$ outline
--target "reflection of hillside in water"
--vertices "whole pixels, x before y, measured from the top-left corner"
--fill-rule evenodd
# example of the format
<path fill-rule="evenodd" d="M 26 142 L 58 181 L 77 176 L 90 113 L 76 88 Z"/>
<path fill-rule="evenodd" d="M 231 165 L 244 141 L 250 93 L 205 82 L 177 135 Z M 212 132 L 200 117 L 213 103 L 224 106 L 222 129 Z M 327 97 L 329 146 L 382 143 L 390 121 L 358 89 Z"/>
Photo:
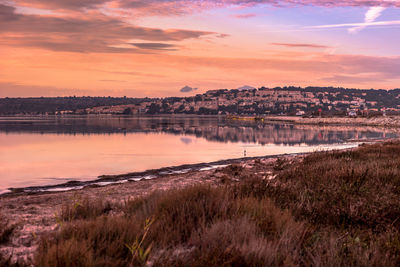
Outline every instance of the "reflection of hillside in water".
<path fill-rule="evenodd" d="M 285 144 L 289 145 L 302 144 L 326 144 L 339 143 L 353 139 L 368 139 L 395 138 L 399 134 L 393 129 L 388 130 L 380 128 L 370 127 L 326 126 L 317 126 L 282 124 L 258 124 L 250 122 L 237 122 L 227 121 L 223 118 L 211 117 L 109 117 L 92 116 L 88 117 L 56 117 L 11 119 L 0 118 L 0 132 L 16 132 L 70 134 L 122 134 L 139 132 L 146 133 L 164 133 L 180 135 L 193 135 L 210 141 L 227 142 L 240 142 L 266 144 Z"/>

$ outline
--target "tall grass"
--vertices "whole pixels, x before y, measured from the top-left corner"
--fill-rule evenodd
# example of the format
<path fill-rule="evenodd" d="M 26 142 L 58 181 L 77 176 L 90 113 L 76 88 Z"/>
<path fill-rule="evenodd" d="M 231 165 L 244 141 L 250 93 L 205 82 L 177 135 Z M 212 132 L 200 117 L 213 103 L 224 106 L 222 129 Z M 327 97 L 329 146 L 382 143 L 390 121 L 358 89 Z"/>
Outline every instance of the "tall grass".
<path fill-rule="evenodd" d="M 269 188 L 268 197 L 272 196 L 279 206 L 283 208 L 289 208 L 298 219 L 305 219 L 314 224 L 332 226 L 338 228 L 350 228 L 369 229 L 375 232 L 385 232 L 389 227 L 400 228 L 400 143 L 387 143 L 383 144 L 364 146 L 354 151 L 340 152 L 328 152 L 318 153 L 308 156 L 301 162 L 281 172 L 275 184 Z"/>
<path fill-rule="evenodd" d="M 301 255 L 305 243 L 311 232 L 304 224 L 296 222 L 288 212 L 275 207 L 271 200 L 260 201 L 252 197 L 244 198 L 235 198 L 228 187 L 214 188 L 206 186 L 197 186 L 179 190 L 174 190 L 162 193 L 155 193 L 144 199 L 128 201 L 119 208 L 126 213 L 122 216 L 100 216 L 84 220 L 80 219 L 64 224 L 60 231 L 43 238 L 36 259 L 38 266 L 128 266 L 132 260 L 128 245 L 140 239 L 144 248 L 152 247 L 152 256 L 149 261 L 154 261 L 156 265 L 188 265 L 205 264 L 217 266 L 225 264 L 237 264 L 249 261 L 256 263 L 269 262 L 282 264 L 286 261 L 301 262 Z M 143 240 L 144 227 L 149 217 L 155 219 Z M 176 254 L 180 249 L 184 252 Z M 275 254 L 269 253 L 275 250 Z M 141 265 L 138 261 L 135 265 Z"/>
<path fill-rule="evenodd" d="M 87 197 L 83 197 L 76 195 L 73 198 L 63 204 L 60 213 L 56 215 L 59 222 L 67 221 L 67 222 L 79 219 L 86 219 L 95 218 L 101 215 L 106 214 L 112 210 L 111 203 L 108 201 L 106 201 L 102 198 L 90 199 Z"/>
<path fill-rule="evenodd" d="M 275 265 L 310 266 L 367 266 L 381 265 L 394 266 L 400 264 L 400 143 L 389 143 L 363 146 L 354 151 L 315 153 L 294 164 L 280 160 L 274 168 L 277 177 L 271 181 L 248 176 L 235 166 L 225 171 L 239 178 L 240 182 L 224 184 L 216 187 L 202 185 L 155 193 L 143 198 L 127 200 L 122 204 L 105 204 L 97 199 L 79 202 L 79 212 L 76 204 L 70 203 L 63 208 L 62 225 L 60 229 L 43 237 L 35 258 L 36 266 L 141 266 L 145 265 L 164 266 L 266 266 Z M 144 257 L 139 257 L 138 246 L 143 253 L 148 252 Z M 110 214 L 108 210 L 117 211 Z"/>

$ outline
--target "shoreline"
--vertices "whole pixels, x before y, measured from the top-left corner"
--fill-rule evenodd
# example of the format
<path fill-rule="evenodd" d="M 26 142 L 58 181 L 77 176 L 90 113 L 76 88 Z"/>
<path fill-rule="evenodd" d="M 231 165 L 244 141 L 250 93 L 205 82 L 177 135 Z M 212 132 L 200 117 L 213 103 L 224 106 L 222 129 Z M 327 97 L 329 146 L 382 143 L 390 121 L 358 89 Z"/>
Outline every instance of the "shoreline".
<path fill-rule="evenodd" d="M 112 114 L 75 114 L 53 115 L 36 115 L 24 114 L 2 115 L 0 113 L 0 118 L 6 119 L 10 118 L 11 119 L 19 118 L 23 119 L 32 118 L 82 118 L 95 117 L 118 118 L 162 118 L 166 117 L 181 118 L 191 118 L 195 117 L 208 118 L 223 118 L 229 121 L 245 121 L 269 123 L 291 123 L 301 125 L 321 125 L 344 126 L 362 126 L 385 127 L 392 127 L 396 128 L 400 127 L 400 115 L 393 115 L 369 117 L 341 117 L 337 116 L 327 117 L 306 117 L 290 115 L 221 115 L 209 115 L 187 114 L 156 114 L 152 115 L 148 114 L 134 115 Z"/>
<path fill-rule="evenodd" d="M 9 242 L 0 244 L 0 255 L 11 256 L 13 262 L 21 261 L 28 262 L 33 256 L 39 244 L 39 237 L 60 228 L 58 217 L 65 203 L 79 203 L 87 199 L 100 199 L 114 203 L 123 203 L 128 200 L 143 197 L 157 191 L 163 191 L 188 187 L 198 185 L 205 185 L 216 186 L 224 184 L 227 179 L 232 182 L 237 182 L 234 176 L 230 175 L 232 166 L 238 165 L 246 169 L 249 175 L 268 177 L 273 174 L 273 166 L 278 159 L 285 161 L 296 161 L 301 159 L 309 153 L 301 153 L 299 154 L 288 154 L 227 160 L 214 162 L 214 168 L 208 163 L 197 164 L 196 169 L 181 173 L 177 169 L 187 165 L 160 169 L 164 171 L 170 170 L 172 173 L 165 173 L 154 179 L 142 179 L 132 182 L 110 184 L 103 186 L 87 186 L 77 190 L 60 191 L 26 192 L 12 193 L 0 195 L 0 211 L 3 218 L 16 226 Z M 118 176 L 131 176 L 132 173 Z M 113 178 L 107 176 L 103 181 Z"/>
<path fill-rule="evenodd" d="M 0 200 L 4 197 L 9 197 L 25 195 L 31 195 L 49 193 L 58 193 L 72 191 L 83 190 L 87 188 L 100 187 L 150 180 L 156 180 L 165 176 L 177 174 L 186 174 L 192 172 L 199 172 L 218 169 L 226 167 L 230 165 L 237 164 L 248 161 L 272 159 L 275 159 L 283 157 L 295 157 L 307 155 L 316 152 L 314 151 L 310 152 L 288 153 L 281 154 L 226 159 L 214 161 L 163 167 L 155 169 L 150 169 L 143 171 L 125 173 L 113 175 L 100 175 L 96 179 L 84 181 L 71 181 L 59 184 L 21 187 L 15 188 L 7 188 L 4 193 L 0 193 Z M 339 146 L 327 150 L 343 150 L 356 148 L 360 143 L 372 143 L 386 141 L 390 141 L 387 139 L 383 140 L 380 139 L 376 140 L 350 140 L 346 143 L 334 144 Z"/>
<path fill-rule="evenodd" d="M 368 118 L 369 117 L 313 117 L 313 118 L 297 116 L 279 116 L 275 115 L 265 116 L 241 116 L 227 116 L 226 119 L 234 121 L 250 121 L 266 123 L 291 123 L 297 125 L 320 125 L 343 126 L 364 126 L 379 127 L 383 127 L 400 128 L 400 116 L 393 115 L 372 117 Z"/>
<path fill-rule="evenodd" d="M 114 203 L 123 203 L 128 200 L 143 197 L 155 192 L 177 189 L 198 185 L 222 186 L 226 183 L 232 183 L 239 182 L 234 174 L 236 166 L 244 170 L 245 175 L 270 180 L 275 178 L 275 167 L 278 162 L 283 161 L 287 166 L 300 161 L 306 156 L 316 152 L 299 153 L 231 159 L 206 163 L 192 164 L 149 170 L 139 174 L 159 173 L 157 179 L 147 179 L 143 178 L 136 181 L 98 185 L 88 185 L 78 190 L 58 191 L 19 192 L 0 195 L 0 210 L 5 219 L 17 225 L 9 242 L 0 245 L 0 254 L 12 257 L 13 261 L 21 260 L 27 262 L 32 258 L 39 244 L 39 237 L 60 228 L 58 217 L 63 207 L 68 203 L 80 203 L 86 199 L 100 199 Z M 136 172 L 112 176 L 104 176 L 100 178 L 102 182 L 119 181 L 138 175 Z M 333 150 L 342 151 L 358 149 L 359 143 L 351 147 Z M 380 140 L 375 143 L 383 142 Z"/>
<path fill-rule="evenodd" d="M 50 193 L 60 193 L 64 192 L 84 190 L 87 188 L 103 187 L 122 184 L 132 182 L 155 180 L 168 176 L 181 174 L 184 175 L 191 172 L 202 172 L 226 167 L 230 165 L 243 163 L 247 161 L 269 159 L 275 159 L 283 157 L 303 156 L 314 152 L 302 152 L 300 153 L 287 153 L 283 154 L 262 156 L 237 158 L 221 160 L 210 162 L 206 162 L 165 167 L 137 172 L 132 172 L 113 175 L 100 175 L 97 179 L 85 181 L 72 181 L 60 184 L 52 185 L 34 186 L 14 188 L 8 188 L 9 192 L 6 192 L 0 195 L 0 200 L 5 197 L 14 197 L 28 195 L 36 195 Z"/>

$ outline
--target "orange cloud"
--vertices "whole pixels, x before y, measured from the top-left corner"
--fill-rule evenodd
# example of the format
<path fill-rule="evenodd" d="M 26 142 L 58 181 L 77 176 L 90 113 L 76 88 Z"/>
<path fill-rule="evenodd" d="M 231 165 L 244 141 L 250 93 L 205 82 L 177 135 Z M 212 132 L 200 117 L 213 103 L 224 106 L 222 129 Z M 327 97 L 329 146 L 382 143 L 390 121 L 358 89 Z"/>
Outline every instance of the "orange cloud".
<path fill-rule="evenodd" d="M 163 44 L 139 43 L 139 45 L 130 43 L 130 40 L 134 39 L 150 41 L 180 41 L 215 34 L 211 32 L 193 30 L 171 29 L 162 29 L 143 27 L 132 25 L 120 20 L 102 15 L 89 15 L 84 18 L 66 16 L 66 17 L 18 14 L 12 6 L 0 5 L 0 32 L 3 45 L 33 47 L 38 47 L 50 50 L 57 51 L 87 52 L 110 53 L 149 53 L 148 49 L 160 50 L 161 45 L 165 47 L 169 45 Z"/>
<path fill-rule="evenodd" d="M 333 85 L 359 87 L 363 85 L 370 87 L 385 88 L 396 87 L 400 79 L 400 58 L 345 55 L 328 55 L 321 53 L 315 54 L 313 58 L 307 57 L 303 52 L 291 57 L 271 56 L 267 58 L 213 57 L 206 57 L 160 54 L 114 54 L 106 53 L 80 54 L 64 52 L 52 52 L 44 53 L 39 49 L 15 48 L 1 54 L 0 96 L 81 95 L 123 95 L 140 97 L 151 96 L 168 96 L 177 94 L 176 88 L 181 88 L 183 84 L 190 84 L 203 90 L 215 88 L 235 88 L 244 83 L 250 81 L 257 86 L 302 85 Z M 40 54 L 40 58 L 33 55 Z"/>
<path fill-rule="evenodd" d="M 292 0 L 281 1 L 275 0 L 195 0 L 191 1 L 175 0 L 24 0 L 14 0 L 15 6 L 0 3 L 0 92 L 0 96 L 33 96 L 66 94 L 89 95 L 165 96 L 177 94 L 177 89 L 187 84 L 204 89 L 221 88 L 235 88 L 242 84 L 267 85 L 324 85 L 328 82 L 341 86 L 349 85 L 357 87 L 368 83 L 369 87 L 395 87 L 400 81 L 400 58 L 356 55 L 326 55 L 322 49 L 331 47 L 317 43 L 329 43 L 325 39 L 300 36 L 298 42 L 293 41 L 294 33 L 289 37 L 272 33 L 267 37 L 262 34 L 254 35 L 252 20 L 239 22 L 228 15 L 231 11 L 221 13 L 223 19 L 228 20 L 225 25 L 209 25 L 209 21 L 203 24 L 203 15 L 183 26 L 189 17 L 177 18 L 159 18 L 159 16 L 172 16 L 192 13 L 217 7 L 236 6 L 244 7 L 264 4 L 283 6 L 317 5 L 326 7 L 341 6 L 400 6 L 398 1 L 351 1 L 343 0 L 333 1 L 311 0 L 302 1 Z M 46 9 L 29 13 L 29 9 L 21 10 L 21 6 Z M 274 51 L 267 51 L 264 44 L 270 42 L 274 45 Z M 251 17 L 253 13 L 237 15 L 242 18 Z M 139 16 L 158 15 L 152 20 Z M 281 42 L 272 42 L 275 36 Z"/>
<path fill-rule="evenodd" d="M 271 43 L 272 45 L 279 46 L 294 48 L 328 48 L 332 48 L 329 46 L 315 44 L 312 44 L 296 43 Z"/>

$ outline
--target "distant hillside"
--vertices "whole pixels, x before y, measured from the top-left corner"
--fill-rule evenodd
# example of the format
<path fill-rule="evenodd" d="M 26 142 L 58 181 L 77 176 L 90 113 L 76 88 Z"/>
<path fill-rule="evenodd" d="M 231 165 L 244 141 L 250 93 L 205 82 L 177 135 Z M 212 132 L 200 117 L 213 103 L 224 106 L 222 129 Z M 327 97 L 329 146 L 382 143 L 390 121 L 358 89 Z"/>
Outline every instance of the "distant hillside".
<path fill-rule="evenodd" d="M 355 114 L 368 114 L 376 112 L 389 112 L 400 113 L 400 89 L 386 90 L 368 90 L 325 87 L 283 87 L 269 88 L 263 87 L 256 89 L 249 86 L 245 86 L 238 89 L 224 89 L 207 91 L 206 93 L 188 97 L 140 98 L 84 97 L 31 98 L 0 98 L 0 114 L 68 114 L 190 114 L 202 114 L 207 115 L 224 114 L 228 115 L 232 114 L 249 115 L 282 114 L 290 115 L 301 114 L 320 114 L 343 115 L 348 113 Z"/>
<path fill-rule="evenodd" d="M 0 98 L 0 114 L 6 115 L 15 114 L 32 114 L 55 113 L 59 111 L 68 110 L 73 111 L 102 106 L 110 106 L 130 104 L 137 104 L 150 99 L 129 98 L 123 97 L 118 98 L 110 97 L 40 97 L 38 98 Z"/>

